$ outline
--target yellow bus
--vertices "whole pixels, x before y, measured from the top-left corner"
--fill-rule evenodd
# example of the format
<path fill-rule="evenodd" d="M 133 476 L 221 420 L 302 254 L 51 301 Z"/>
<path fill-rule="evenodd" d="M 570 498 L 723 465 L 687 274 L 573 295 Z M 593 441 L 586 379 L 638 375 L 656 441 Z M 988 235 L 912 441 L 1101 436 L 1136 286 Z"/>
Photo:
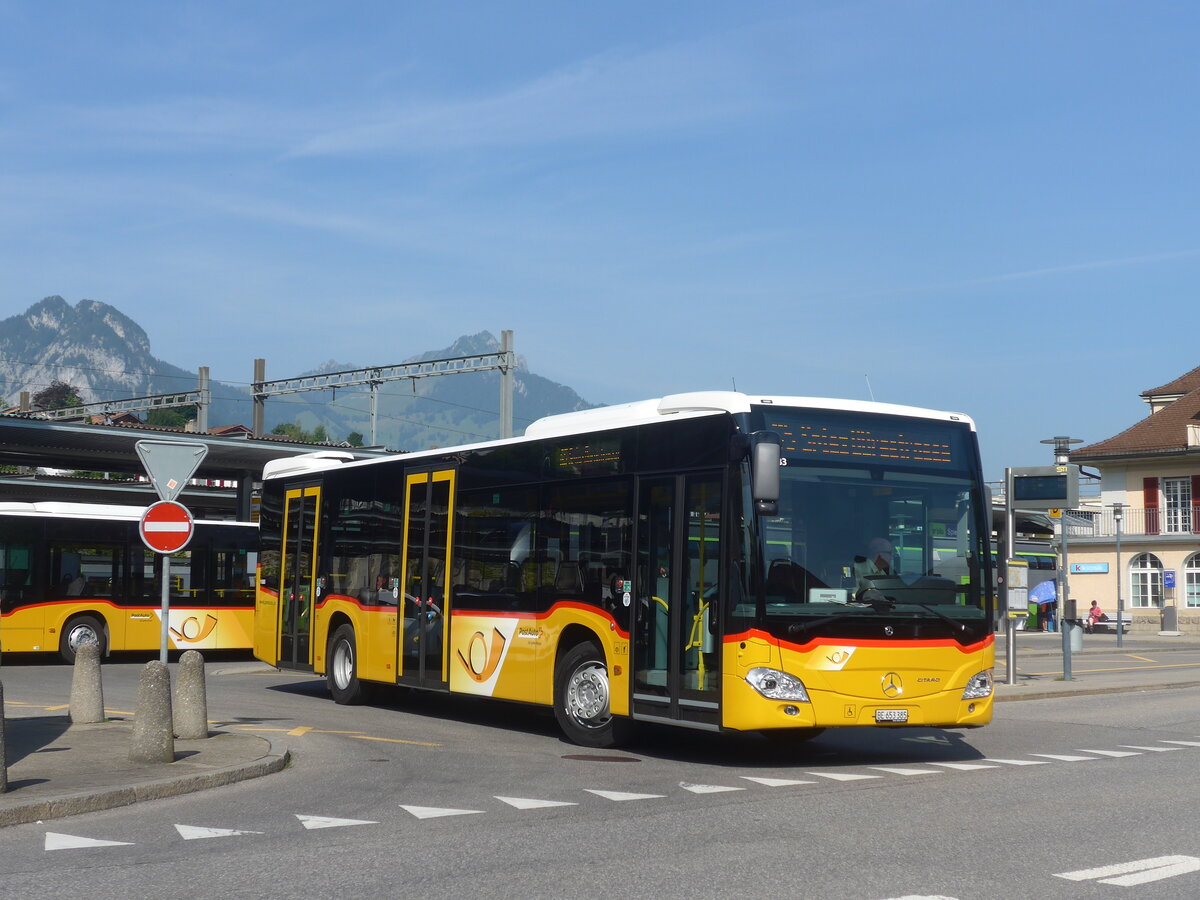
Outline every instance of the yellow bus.
<path fill-rule="evenodd" d="M 162 558 L 143 544 L 138 531 L 144 507 L 56 502 L 0 502 L 0 652 L 56 652 L 69 663 L 84 642 L 98 643 L 102 652 L 158 650 L 161 642 Z M 169 650 L 250 650 L 254 615 L 254 583 L 257 567 L 258 527 L 250 523 L 198 520 L 187 548 L 170 556 Z"/>
<path fill-rule="evenodd" d="M 254 654 L 268 664 L 323 674 L 337 703 L 360 703 L 371 684 L 397 685 L 551 706 L 566 737 L 584 746 L 609 747 L 633 721 L 806 739 L 833 725 L 977 727 L 991 720 L 993 654 L 990 497 L 982 479 L 974 423 L 965 415 L 874 403 L 703 392 L 547 417 L 530 426 L 523 437 L 364 461 L 328 452 L 269 463 L 264 473 Z"/>

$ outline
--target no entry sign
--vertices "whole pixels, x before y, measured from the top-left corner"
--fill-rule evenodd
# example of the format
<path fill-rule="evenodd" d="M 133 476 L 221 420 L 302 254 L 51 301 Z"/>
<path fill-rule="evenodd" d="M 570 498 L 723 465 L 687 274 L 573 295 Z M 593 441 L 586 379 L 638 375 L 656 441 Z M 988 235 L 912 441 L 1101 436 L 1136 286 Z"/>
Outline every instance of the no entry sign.
<path fill-rule="evenodd" d="M 188 509 L 180 503 L 172 501 L 160 501 L 147 508 L 140 521 L 139 531 L 144 544 L 153 551 L 160 553 L 172 553 L 183 549 L 189 543 L 194 531 L 193 519 Z"/>

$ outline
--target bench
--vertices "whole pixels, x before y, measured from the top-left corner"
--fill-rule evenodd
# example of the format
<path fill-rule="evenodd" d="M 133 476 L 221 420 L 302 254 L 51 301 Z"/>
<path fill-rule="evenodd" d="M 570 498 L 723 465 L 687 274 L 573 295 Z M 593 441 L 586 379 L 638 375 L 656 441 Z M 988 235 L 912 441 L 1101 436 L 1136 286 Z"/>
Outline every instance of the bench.
<path fill-rule="evenodd" d="M 1119 615 L 1115 614 L 1107 617 L 1107 619 L 1098 621 L 1093 625 L 1093 633 L 1102 631 L 1106 633 L 1110 632 L 1115 634 L 1118 624 L 1117 617 Z M 1119 613 L 1121 633 L 1128 633 L 1129 629 L 1132 624 L 1132 614 L 1128 612 Z"/>

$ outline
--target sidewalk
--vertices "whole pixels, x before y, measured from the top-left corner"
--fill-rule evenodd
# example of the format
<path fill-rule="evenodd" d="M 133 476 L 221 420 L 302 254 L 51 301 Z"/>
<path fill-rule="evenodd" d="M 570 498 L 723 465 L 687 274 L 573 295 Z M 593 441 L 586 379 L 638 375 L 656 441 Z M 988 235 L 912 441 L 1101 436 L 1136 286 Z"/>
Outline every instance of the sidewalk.
<path fill-rule="evenodd" d="M 1088 695 L 1185 687 L 1200 685 L 1200 636 L 1190 635 L 1125 634 L 1118 649 L 1116 634 L 1099 633 L 1082 635 L 1082 649 L 1070 652 L 1072 681 L 1063 681 L 1064 661 L 1062 633 L 1017 632 L 1015 647 L 1016 684 L 1007 684 L 1007 636 L 1002 632 L 996 635 L 995 657 L 996 701 L 1030 700 L 1065 695 Z"/>
<path fill-rule="evenodd" d="M 129 762 L 132 720 L 116 718 L 101 724 L 71 725 L 69 715 L 6 718 L 4 729 L 7 757 L 7 793 L 0 793 L 0 826 L 47 820 L 215 787 L 280 771 L 289 763 L 288 749 L 254 734 L 212 731 L 207 739 L 174 742 L 175 762 L 150 765 Z"/>
<path fill-rule="evenodd" d="M 0 794 L 0 826 L 45 820 L 215 787 L 280 771 L 289 763 L 289 752 L 284 745 L 253 734 L 213 731 L 206 740 L 175 742 L 175 762 L 137 766 L 128 760 L 133 721 L 117 718 L 101 724 L 72 726 L 68 715 L 6 717 L 4 731 L 7 748 L 8 792 Z M 996 702 L 1200 686 L 1200 636 L 1123 635 L 1123 647 L 1117 648 L 1115 635 L 1083 635 L 1083 649 L 1072 653 L 1072 681 L 1063 681 L 1062 636 L 1058 633 L 1019 632 L 1016 641 L 1016 684 L 1006 684 L 1006 635 L 996 635 Z"/>

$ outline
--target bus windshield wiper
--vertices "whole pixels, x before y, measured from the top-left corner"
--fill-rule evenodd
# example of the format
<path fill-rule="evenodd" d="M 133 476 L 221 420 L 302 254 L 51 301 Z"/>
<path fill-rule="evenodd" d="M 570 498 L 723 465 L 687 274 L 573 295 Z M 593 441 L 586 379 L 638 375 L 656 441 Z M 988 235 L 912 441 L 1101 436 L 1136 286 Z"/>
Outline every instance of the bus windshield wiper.
<path fill-rule="evenodd" d="M 853 602 L 870 606 L 876 612 L 894 611 L 899 601 L 892 597 L 885 595 L 876 588 L 866 588 L 858 592 Z M 906 600 L 905 604 L 919 607 L 953 626 L 961 632 L 967 632 L 967 625 L 946 615 L 934 607 L 924 603 L 916 601 Z"/>

